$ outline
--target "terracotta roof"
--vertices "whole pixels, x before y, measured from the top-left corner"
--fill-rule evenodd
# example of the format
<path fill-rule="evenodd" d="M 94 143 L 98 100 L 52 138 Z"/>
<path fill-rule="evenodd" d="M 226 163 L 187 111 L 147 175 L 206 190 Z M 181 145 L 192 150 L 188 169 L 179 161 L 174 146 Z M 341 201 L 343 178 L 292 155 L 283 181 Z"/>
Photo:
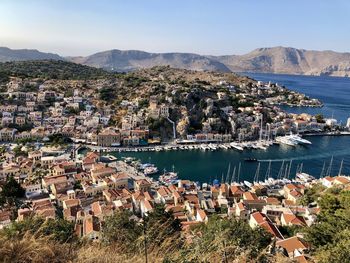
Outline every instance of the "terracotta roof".
<path fill-rule="evenodd" d="M 204 210 L 200 209 L 199 210 L 198 208 L 197 213 L 201 219 L 203 222 L 207 216 Z"/>
<path fill-rule="evenodd" d="M 291 214 L 283 213 L 281 217 L 283 217 L 283 218 L 286 223 L 287 224 L 291 224 L 301 226 L 306 226 L 306 223 L 303 217 L 296 216 L 293 214 Z"/>
<path fill-rule="evenodd" d="M 279 246 L 284 248 L 289 253 L 287 254 L 292 253 L 296 250 L 304 250 L 309 248 L 309 245 L 304 241 L 300 238 L 295 236 L 293 237 L 282 240 L 276 242 L 276 246 Z"/>
<path fill-rule="evenodd" d="M 259 225 L 271 234 L 276 237 L 280 239 L 283 239 L 283 237 L 277 228 L 273 223 L 268 221 L 265 221 L 260 224 Z"/>
<path fill-rule="evenodd" d="M 256 195 L 256 194 L 249 192 L 244 192 L 243 195 L 243 199 L 248 200 L 257 200 L 258 198 Z"/>
<path fill-rule="evenodd" d="M 341 176 L 337 176 L 335 179 L 336 181 L 341 183 L 342 184 L 346 184 L 350 183 L 350 180 L 348 178 Z"/>
<path fill-rule="evenodd" d="M 251 217 L 255 218 L 253 219 L 258 223 L 256 224 L 260 224 L 262 223 L 266 220 L 264 216 L 261 212 L 255 212 L 251 214 Z"/>
<path fill-rule="evenodd" d="M 232 194 L 237 195 L 241 195 L 245 192 L 241 189 L 241 187 L 234 185 L 235 186 L 231 186 L 230 189 Z"/>

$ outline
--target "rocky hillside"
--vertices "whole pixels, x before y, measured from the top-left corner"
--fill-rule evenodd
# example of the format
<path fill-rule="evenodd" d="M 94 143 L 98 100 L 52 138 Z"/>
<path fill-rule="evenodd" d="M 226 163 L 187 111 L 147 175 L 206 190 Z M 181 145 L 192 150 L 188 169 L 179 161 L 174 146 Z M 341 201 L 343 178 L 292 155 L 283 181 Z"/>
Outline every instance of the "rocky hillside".
<path fill-rule="evenodd" d="M 213 56 L 205 56 L 187 53 L 149 53 L 141 51 L 129 51 L 111 50 L 98 53 L 85 57 L 74 57 L 69 59 L 74 62 L 110 70 L 123 71 L 128 71 L 143 68 L 149 68 L 154 66 L 169 65 L 175 68 L 179 68 L 203 71 L 205 70 L 226 72 L 230 71 L 239 72 L 255 72 L 278 73 L 309 75 L 349 76 L 350 76 L 350 53 L 339 53 L 332 51 L 312 51 L 300 49 L 281 47 L 274 47 L 272 48 L 259 48 L 247 54 L 243 55 Z"/>
<path fill-rule="evenodd" d="M 105 69 L 117 71 L 130 71 L 142 68 L 150 68 L 154 66 L 159 66 L 168 65 L 175 68 L 187 69 L 201 71 L 213 71 L 228 72 L 231 70 L 220 62 L 214 59 L 195 54 L 187 53 L 150 53 L 134 50 L 123 51 L 114 49 L 112 50 L 101 52 L 85 57 L 74 57 L 68 58 L 73 62 Z"/>
<path fill-rule="evenodd" d="M 0 48 L 0 62 L 26 60 L 40 60 L 44 59 L 57 60 L 66 60 L 80 64 L 105 69 L 111 71 L 119 71 L 126 72 L 138 69 L 149 68 L 156 66 L 163 66 L 168 65 L 174 68 L 186 69 L 199 71 L 240 72 L 254 72 L 277 73 L 309 75 L 350 76 L 350 53 L 340 53 L 332 51 L 316 51 L 283 47 L 274 47 L 272 48 L 260 48 L 243 55 L 211 56 L 206 56 L 189 53 L 150 53 L 142 51 L 132 50 L 123 51 L 115 49 L 101 52 L 85 57 L 68 57 L 64 58 L 58 55 L 50 53 L 43 53 L 36 50 L 13 50 L 6 48 Z"/>
<path fill-rule="evenodd" d="M 41 52 L 37 50 L 31 49 L 10 49 L 6 47 L 0 47 L 0 62 L 16 61 L 37 60 L 64 60 L 64 58 L 56 54 L 51 53 L 47 53 Z"/>
<path fill-rule="evenodd" d="M 313 51 L 301 49 L 278 47 L 272 48 L 259 48 L 247 54 L 239 56 L 226 56 L 216 57 L 219 61 L 229 67 L 233 71 L 242 71 L 261 72 L 295 74 L 310 75 L 350 76 L 350 53 L 339 53 L 332 51 Z"/>

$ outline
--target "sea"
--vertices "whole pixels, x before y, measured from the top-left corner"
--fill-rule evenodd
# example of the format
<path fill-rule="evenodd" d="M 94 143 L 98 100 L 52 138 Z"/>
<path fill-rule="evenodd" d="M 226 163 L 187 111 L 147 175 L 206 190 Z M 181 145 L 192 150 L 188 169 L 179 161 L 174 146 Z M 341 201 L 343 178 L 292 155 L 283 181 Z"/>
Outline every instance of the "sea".
<path fill-rule="evenodd" d="M 246 150 L 239 152 L 233 149 L 212 151 L 192 150 L 157 152 L 135 152 L 113 153 L 117 157 L 134 157 L 144 162 L 150 162 L 156 165 L 161 172 L 176 170 L 180 179 L 187 179 L 202 183 L 211 183 L 215 180 L 231 180 L 234 168 L 236 168 L 236 180 L 239 165 L 240 169 L 239 181 L 252 181 L 257 176 L 262 182 L 266 176 L 277 178 L 283 165 L 285 171 L 286 163 L 290 168 L 290 178 L 294 178 L 297 168 L 302 165 L 303 171 L 317 178 L 321 176 L 323 170 L 329 170 L 331 175 L 338 175 L 342 160 L 343 162 L 341 173 L 350 175 L 350 136 L 315 136 L 306 138 L 313 143 L 305 146 L 299 145 L 295 147 L 283 145 L 274 145 L 265 150 Z M 284 111 L 295 113 L 323 114 L 327 118 L 333 117 L 344 124 L 350 116 L 350 78 L 318 76 L 306 76 L 278 74 L 244 73 L 250 77 L 265 82 L 269 81 L 283 85 L 290 89 L 304 93 L 311 97 L 320 99 L 324 103 L 324 107 L 320 108 L 296 107 L 283 107 Z M 256 158 L 258 162 L 246 162 L 246 158 Z M 155 174 L 154 178 L 159 177 Z"/>

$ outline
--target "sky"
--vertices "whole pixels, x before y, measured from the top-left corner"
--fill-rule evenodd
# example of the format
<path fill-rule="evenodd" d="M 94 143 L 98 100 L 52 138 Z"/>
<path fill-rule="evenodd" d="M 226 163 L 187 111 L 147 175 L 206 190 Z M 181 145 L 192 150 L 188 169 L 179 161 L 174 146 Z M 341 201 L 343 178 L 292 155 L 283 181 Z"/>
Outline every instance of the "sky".
<path fill-rule="evenodd" d="M 209 55 L 220 55 L 243 54 L 262 47 L 284 46 L 317 50 L 333 50 L 346 53 L 350 51 L 350 0 L 344 0 L 108 0 L 0 0 L 0 45 L 15 49 L 26 48 L 37 49 L 41 51 L 57 53 L 64 56 L 83 56 L 110 49 L 119 49 L 124 50 L 133 49 L 151 52 L 188 52 Z"/>

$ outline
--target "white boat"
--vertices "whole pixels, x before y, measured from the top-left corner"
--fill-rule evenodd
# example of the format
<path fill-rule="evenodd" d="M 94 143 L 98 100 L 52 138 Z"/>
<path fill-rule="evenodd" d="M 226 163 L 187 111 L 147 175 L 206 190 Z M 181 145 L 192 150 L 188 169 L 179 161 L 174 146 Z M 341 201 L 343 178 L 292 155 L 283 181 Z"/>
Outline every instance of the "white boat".
<path fill-rule="evenodd" d="M 170 184 L 177 180 L 178 178 L 177 173 L 173 172 L 166 172 L 168 173 L 164 173 L 164 174 L 159 176 L 159 181 L 166 184 Z"/>
<path fill-rule="evenodd" d="M 252 187 L 252 183 L 248 182 L 249 181 L 244 181 L 244 185 L 245 185 L 250 188 Z"/>
<path fill-rule="evenodd" d="M 245 150 L 242 148 L 244 147 L 242 147 L 237 144 L 232 142 L 230 145 L 235 149 L 241 151 Z"/>
<path fill-rule="evenodd" d="M 285 137 L 292 139 L 290 140 L 293 140 L 301 144 L 313 144 L 310 141 L 302 138 L 298 135 L 294 134 L 294 135 L 292 134 L 288 136 Z"/>
<path fill-rule="evenodd" d="M 296 173 L 296 178 L 304 182 L 309 182 L 315 179 L 314 177 L 309 174 L 302 172 L 298 172 L 300 173 Z"/>
<path fill-rule="evenodd" d="M 144 170 L 144 174 L 146 175 L 150 175 L 157 174 L 158 172 L 158 168 L 154 166 L 148 166 L 150 167 L 146 167 Z"/>
<path fill-rule="evenodd" d="M 299 144 L 298 142 L 289 138 L 285 136 L 280 136 L 282 137 L 276 137 L 276 141 L 283 144 L 290 146 L 295 146 Z"/>

